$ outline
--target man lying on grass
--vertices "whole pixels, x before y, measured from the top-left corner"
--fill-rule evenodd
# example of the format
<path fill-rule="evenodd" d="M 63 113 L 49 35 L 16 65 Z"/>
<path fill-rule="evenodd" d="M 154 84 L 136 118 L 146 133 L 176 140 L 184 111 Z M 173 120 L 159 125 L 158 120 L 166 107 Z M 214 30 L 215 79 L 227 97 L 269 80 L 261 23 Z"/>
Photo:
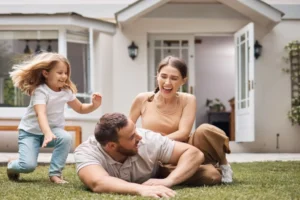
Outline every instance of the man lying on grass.
<path fill-rule="evenodd" d="M 221 183 L 221 177 L 219 173 L 211 174 L 208 168 L 201 168 L 200 164 L 204 162 L 204 157 L 202 152 L 196 148 L 188 144 L 174 141 L 148 130 L 136 128 L 134 123 L 124 115 L 119 113 L 114 113 L 110 114 L 105 114 L 96 125 L 95 130 L 95 136 L 91 137 L 75 149 L 75 158 L 78 175 L 82 182 L 94 192 L 101 193 L 110 193 L 133 194 L 152 197 L 173 197 L 177 193 L 169 188 L 180 183 L 191 185 L 211 185 Z M 158 175 L 160 163 L 166 164 L 177 165 L 174 170 L 158 180 Z"/>

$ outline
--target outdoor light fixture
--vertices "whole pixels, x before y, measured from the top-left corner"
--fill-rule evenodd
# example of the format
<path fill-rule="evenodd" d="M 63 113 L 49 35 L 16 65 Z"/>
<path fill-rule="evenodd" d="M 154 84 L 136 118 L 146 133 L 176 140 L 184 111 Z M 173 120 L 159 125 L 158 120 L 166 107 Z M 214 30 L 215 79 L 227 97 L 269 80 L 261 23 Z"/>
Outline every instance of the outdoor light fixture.
<path fill-rule="evenodd" d="M 28 44 L 29 40 L 26 40 L 26 44 L 25 48 L 23 52 L 25 53 L 23 54 L 31 54 L 31 51 Z"/>
<path fill-rule="evenodd" d="M 38 54 L 42 51 L 41 50 L 40 42 L 41 41 L 37 40 L 37 46 L 35 50 L 35 53 Z"/>
<path fill-rule="evenodd" d="M 52 52 L 51 40 L 48 41 L 49 44 L 47 48 L 47 52 Z"/>
<path fill-rule="evenodd" d="M 137 47 L 133 41 L 132 42 L 130 46 L 128 46 L 128 49 L 129 57 L 133 58 L 131 59 L 133 60 L 137 57 L 138 53 L 138 45 Z"/>
<path fill-rule="evenodd" d="M 254 46 L 254 55 L 257 60 L 260 56 L 262 52 L 262 45 L 257 41 L 259 40 L 256 40 Z"/>

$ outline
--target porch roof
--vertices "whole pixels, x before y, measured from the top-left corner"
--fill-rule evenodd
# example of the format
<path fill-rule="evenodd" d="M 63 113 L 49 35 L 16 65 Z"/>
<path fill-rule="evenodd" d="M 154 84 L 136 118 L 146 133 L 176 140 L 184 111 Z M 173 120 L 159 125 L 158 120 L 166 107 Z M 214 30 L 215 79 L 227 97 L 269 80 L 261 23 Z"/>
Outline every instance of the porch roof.
<path fill-rule="evenodd" d="M 38 14 L 40 13 L 34 14 L 13 13 L 7 14 L 0 14 L 0 26 L 6 26 L 39 25 L 43 25 L 64 26 L 76 26 L 84 28 L 92 28 L 99 31 L 111 34 L 115 34 L 116 24 L 105 21 L 86 17 L 73 12 L 69 13 L 64 13 L 42 14 Z"/>
<path fill-rule="evenodd" d="M 147 1 L 139 0 L 120 11 L 116 13 L 115 17 L 117 22 L 118 22 L 119 26 L 125 26 L 131 23 L 137 19 L 144 16 L 148 13 L 165 4 L 170 3 L 220 3 L 225 5 L 233 9 L 242 14 L 250 19 L 254 22 L 259 24 L 262 26 L 269 28 L 273 28 L 276 24 L 280 22 L 282 17 L 284 13 L 264 2 L 260 0 L 253 1 L 245 0 L 187 0 L 189 1 L 183 0 L 155 0 Z"/>

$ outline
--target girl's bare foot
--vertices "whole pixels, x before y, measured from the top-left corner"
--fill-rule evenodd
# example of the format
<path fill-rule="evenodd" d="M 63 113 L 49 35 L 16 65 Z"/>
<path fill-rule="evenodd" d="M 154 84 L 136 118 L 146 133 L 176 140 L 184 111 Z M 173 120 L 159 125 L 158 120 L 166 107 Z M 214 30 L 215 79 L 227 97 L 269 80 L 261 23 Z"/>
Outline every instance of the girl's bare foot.
<path fill-rule="evenodd" d="M 63 177 L 57 176 L 51 176 L 50 179 L 51 182 L 58 184 L 62 184 L 69 183 L 61 178 Z"/>
<path fill-rule="evenodd" d="M 20 176 L 20 174 L 12 171 L 13 170 L 9 170 L 7 167 L 7 175 L 9 179 L 10 180 L 14 181 L 18 181 Z M 8 164 L 14 160 L 17 160 L 15 159 L 9 159 L 8 162 Z"/>

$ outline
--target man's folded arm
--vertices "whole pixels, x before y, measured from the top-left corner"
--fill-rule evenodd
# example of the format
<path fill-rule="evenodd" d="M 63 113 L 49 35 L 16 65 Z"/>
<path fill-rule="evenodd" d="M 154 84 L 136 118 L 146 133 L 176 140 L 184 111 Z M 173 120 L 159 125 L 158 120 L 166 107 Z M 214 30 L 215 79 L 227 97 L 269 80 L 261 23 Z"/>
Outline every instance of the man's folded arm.
<path fill-rule="evenodd" d="M 160 198 L 164 197 L 167 198 L 175 196 L 176 192 L 166 187 L 162 186 L 148 186 L 135 183 L 131 183 L 115 177 L 110 176 L 100 165 L 89 165 L 80 169 L 78 173 L 79 177 L 84 184 L 90 188 L 93 192 L 100 193 L 113 193 L 126 194 L 139 195 L 149 197 Z"/>
<path fill-rule="evenodd" d="M 89 165 L 84 167 L 79 170 L 78 175 L 82 182 L 94 192 L 99 193 L 111 193 L 132 194 L 138 194 L 138 190 L 139 184 L 131 183 L 128 182 L 118 178 L 110 176 L 104 169 L 102 166 L 98 165 Z"/>

